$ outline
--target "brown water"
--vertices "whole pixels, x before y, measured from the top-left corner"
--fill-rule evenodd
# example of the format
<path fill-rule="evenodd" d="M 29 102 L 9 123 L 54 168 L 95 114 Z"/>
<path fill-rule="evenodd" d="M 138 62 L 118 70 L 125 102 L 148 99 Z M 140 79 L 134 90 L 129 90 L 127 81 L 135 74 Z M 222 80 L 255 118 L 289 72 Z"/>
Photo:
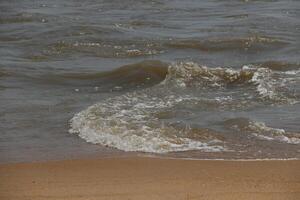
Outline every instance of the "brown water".
<path fill-rule="evenodd" d="M 300 158 L 300 23 L 300 2 L 296 0 L 267 0 L 259 1 L 249 0 L 169 1 L 165 0 L 147 1 L 124 0 L 120 1 L 79 1 L 71 0 L 49 1 L 11 1 L 1 0 L 0 8 L 0 162 L 17 162 L 38 160 L 77 158 L 92 156 L 124 156 L 136 154 L 192 158 L 224 158 L 228 159 L 267 158 Z"/>

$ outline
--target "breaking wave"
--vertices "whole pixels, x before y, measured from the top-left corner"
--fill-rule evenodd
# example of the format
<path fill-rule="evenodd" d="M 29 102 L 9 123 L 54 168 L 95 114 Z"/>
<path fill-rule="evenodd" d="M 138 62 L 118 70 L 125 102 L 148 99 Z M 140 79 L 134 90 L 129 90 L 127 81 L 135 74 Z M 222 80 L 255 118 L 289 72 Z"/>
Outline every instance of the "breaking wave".
<path fill-rule="evenodd" d="M 255 99 L 258 94 L 258 99 L 269 100 L 278 103 L 282 102 L 285 103 L 296 103 L 297 98 L 295 92 L 293 92 L 292 87 L 300 81 L 297 75 L 300 71 L 285 71 L 287 72 L 274 71 L 270 69 L 252 66 L 244 66 L 238 70 L 230 68 L 210 68 L 190 62 L 173 65 L 168 68 L 168 73 L 165 80 L 164 79 L 163 84 L 176 85 L 182 87 L 193 87 L 197 89 L 208 89 L 210 88 L 223 90 L 230 87 L 231 91 L 235 86 L 242 87 L 248 87 L 250 92 L 254 85 L 255 93 L 252 94 L 246 93 L 245 99 Z M 287 77 L 286 75 L 295 75 Z"/>
<path fill-rule="evenodd" d="M 69 133 L 75 133 L 88 142 L 107 146 L 126 151 L 136 151 L 162 153 L 176 151 L 199 150 L 208 152 L 227 151 L 226 142 L 211 130 L 200 128 L 183 120 L 190 115 L 186 108 L 201 110 L 207 110 L 222 109 L 233 110 L 250 106 L 253 102 L 264 105 L 266 103 L 277 104 L 287 103 L 289 104 L 297 102 L 298 98 L 290 88 L 292 84 L 298 83 L 298 72 L 289 74 L 269 69 L 252 66 L 245 66 L 240 69 L 224 68 L 210 68 L 191 62 L 170 64 L 166 71 L 154 68 L 158 75 L 166 78 L 158 84 L 148 88 L 131 92 L 102 101 L 75 115 L 70 122 L 71 128 Z M 272 137 L 276 140 L 283 140 L 286 134 L 267 127 L 263 124 L 248 123 L 249 129 L 262 136 L 266 133 L 266 137 Z M 126 74 L 128 67 L 113 71 L 113 74 Z M 148 68 L 140 68 L 146 70 L 153 72 L 153 65 Z M 291 139 L 294 144 L 297 139 Z M 137 66 L 133 67 L 136 72 Z"/>
<path fill-rule="evenodd" d="M 237 130 L 251 134 L 259 139 L 273 141 L 271 140 L 293 144 L 300 144 L 300 134 L 298 133 L 288 132 L 283 129 L 278 128 L 274 128 L 267 126 L 264 122 L 252 121 L 248 119 L 244 118 L 236 118 L 234 119 L 230 119 L 226 121 L 225 122 L 225 126 L 229 127 L 229 128 Z"/>
<path fill-rule="evenodd" d="M 117 148 L 126 151 L 131 151 L 154 152 L 159 153 L 173 151 L 198 150 L 213 151 L 225 150 L 222 146 L 216 144 L 221 143 L 217 138 L 212 139 L 207 142 L 194 140 L 188 137 L 196 130 L 188 127 L 177 127 L 171 123 L 166 123 L 157 116 L 164 110 L 167 110 L 190 98 L 184 97 L 179 98 L 170 94 L 162 97 L 164 91 L 160 90 L 150 93 L 150 90 L 145 91 L 145 93 L 135 92 L 110 99 L 107 101 L 96 104 L 81 112 L 74 116 L 71 122 L 71 133 L 78 133 L 80 137 L 91 143 L 98 143 L 103 145 Z M 199 131 L 199 135 L 205 133 L 205 131 Z"/>

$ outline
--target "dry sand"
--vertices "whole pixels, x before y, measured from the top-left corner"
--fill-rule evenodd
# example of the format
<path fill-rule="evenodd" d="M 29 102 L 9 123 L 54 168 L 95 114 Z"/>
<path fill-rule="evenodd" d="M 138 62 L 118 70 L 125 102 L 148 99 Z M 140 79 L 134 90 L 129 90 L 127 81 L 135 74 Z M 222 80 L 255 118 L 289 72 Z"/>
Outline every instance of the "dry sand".
<path fill-rule="evenodd" d="M 108 158 L 110 159 L 88 160 L 54 161 L 41 163 L 8 164 L 0 165 L 0 200 L 41 200 L 46 199 L 57 200 L 99 200 L 103 199 L 116 200 L 154 200 L 152 199 L 189 200 L 193 199 L 202 200 L 216 199 L 219 200 L 242 200 L 246 199 L 257 200 L 300 200 L 300 161 L 214 161 L 163 159 L 148 158 Z"/>

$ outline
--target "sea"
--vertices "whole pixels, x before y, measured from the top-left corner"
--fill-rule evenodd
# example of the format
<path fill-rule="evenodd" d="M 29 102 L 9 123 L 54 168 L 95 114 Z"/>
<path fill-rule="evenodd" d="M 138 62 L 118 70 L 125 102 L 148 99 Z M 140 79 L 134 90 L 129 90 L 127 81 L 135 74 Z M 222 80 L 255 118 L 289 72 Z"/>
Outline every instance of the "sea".
<path fill-rule="evenodd" d="M 300 0 L 294 0 L 147 0 L 0 0 L 0 163 L 72 159 L 92 157 L 135 156 L 149 156 L 194 159 L 300 159 Z"/>

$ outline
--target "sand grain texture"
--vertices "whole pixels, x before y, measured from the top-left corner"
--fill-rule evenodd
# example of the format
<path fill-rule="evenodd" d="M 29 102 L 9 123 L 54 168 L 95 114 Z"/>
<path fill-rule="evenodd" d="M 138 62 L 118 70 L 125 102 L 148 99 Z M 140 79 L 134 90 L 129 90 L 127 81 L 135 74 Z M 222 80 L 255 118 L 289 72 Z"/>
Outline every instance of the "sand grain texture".
<path fill-rule="evenodd" d="M 165 199 L 180 200 L 203 199 L 208 200 L 212 199 L 231 200 L 240 199 L 271 200 L 300 200 L 300 161 L 214 161 L 163 159 L 147 158 L 108 158 L 110 159 L 88 160 L 54 161 L 39 163 L 9 164 L 0 165 L 0 200 L 42 200 L 46 199 L 69 200 L 97 200 L 101 199 L 120 200 L 140 200 Z"/>

